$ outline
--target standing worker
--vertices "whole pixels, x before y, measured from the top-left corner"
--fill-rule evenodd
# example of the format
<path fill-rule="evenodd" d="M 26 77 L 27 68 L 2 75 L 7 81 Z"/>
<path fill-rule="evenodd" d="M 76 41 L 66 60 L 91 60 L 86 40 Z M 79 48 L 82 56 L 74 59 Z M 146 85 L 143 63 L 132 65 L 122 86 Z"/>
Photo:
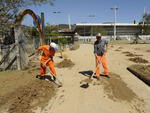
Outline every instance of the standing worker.
<path fill-rule="evenodd" d="M 40 75 L 37 75 L 36 77 L 41 79 L 45 79 L 46 69 L 47 65 L 49 67 L 50 71 L 53 76 L 53 79 L 55 82 L 56 78 L 56 71 L 55 71 L 53 58 L 55 54 L 55 51 L 59 49 L 58 48 L 57 45 L 53 42 L 51 42 L 50 45 L 44 45 L 39 47 L 38 50 L 41 51 L 42 51 L 42 53 L 40 61 Z"/>
<path fill-rule="evenodd" d="M 96 61 L 96 68 L 95 75 L 97 76 L 94 76 L 98 79 L 99 79 L 100 73 L 100 65 L 99 65 L 101 62 L 104 69 L 104 75 L 109 78 L 109 72 L 106 62 L 106 54 L 108 47 L 108 41 L 100 38 L 103 36 L 99 33 L 96 35 L 96 40 L 94 44 L 94 53 Z"/>

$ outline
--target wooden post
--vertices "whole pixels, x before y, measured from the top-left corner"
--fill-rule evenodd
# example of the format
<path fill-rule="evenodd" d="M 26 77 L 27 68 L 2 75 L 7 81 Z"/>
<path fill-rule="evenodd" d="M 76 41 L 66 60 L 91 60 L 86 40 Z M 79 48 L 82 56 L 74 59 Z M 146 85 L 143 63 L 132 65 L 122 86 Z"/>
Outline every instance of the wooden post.
<path fill-rule="evenodd" d="M 41 34 L 42 40 L 41 41 L 43 46 L 45 43 L 45 31 L 44 18 L 44 13 L 42 11 L 41 16 L 41 23 L 42 33 Z"/>
<path fill-rule="evenodd" d="M 40 35 L 40 41 L 41 45 L 44 45 L 45 44 L 43 32 L 41 32 Z"/>
<path fill-rule="evenodd" d="M 0 45 L 0 62 L 2 58 L 2 54 L 1 43 Z"/>
<path fill-rule="evenodd" d="M 15 30 L 14 28 L 15 32 L 15 39 L 16 49 L 17 63 L 17 69 L 20 70 L 21 70 L 20 57 L 19 43 L 19 36 L 21 32 L 21 28 L 19 26 L 15 26 Z"/>

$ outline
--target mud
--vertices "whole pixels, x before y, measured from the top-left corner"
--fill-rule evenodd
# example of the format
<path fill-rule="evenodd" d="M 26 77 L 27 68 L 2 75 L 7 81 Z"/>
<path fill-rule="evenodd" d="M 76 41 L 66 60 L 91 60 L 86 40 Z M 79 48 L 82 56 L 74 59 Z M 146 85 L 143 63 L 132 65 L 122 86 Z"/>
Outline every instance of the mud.
<path fill-rule="evenodd" d="M 135 63 L 148 63 L 150 62 L 140 57 L 135 57 L 133 58 L 129 58 L 129 61 L 131 61 Z"/>
<path fill-rule="evenodd" d="M 61 68 L 68 68 L 69 67 L 70 68 L 74 66 L 75 64 L 69 59 L 64 59 L 63 61 L 57 64 L 56 63 L 56 67 Z"/>

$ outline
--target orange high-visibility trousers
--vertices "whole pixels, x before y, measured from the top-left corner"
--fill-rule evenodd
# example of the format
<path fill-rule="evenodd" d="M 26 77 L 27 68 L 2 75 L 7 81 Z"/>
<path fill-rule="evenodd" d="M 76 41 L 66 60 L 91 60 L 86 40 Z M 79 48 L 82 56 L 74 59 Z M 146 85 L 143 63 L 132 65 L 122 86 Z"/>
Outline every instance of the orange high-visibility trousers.
<path fill-rule="evenodd" d="M 99 60 L 101 65 L 102 63 L 102 65 L 104 69 L 104 73 L 105 75 L 109 75 L 109 71 L 106 63 L 106 56 L 105 55 L 99 56 L 101 55 L 97 55 L 96 62 L 96 68 L 97 66 L 96 71 L 95 73 L 98 78 L 100 75 L 100 65 L 98 67 L 98 62 Z"/>
<path fill-rule="evenodd" d="M 52 72 L 54 76 L 56 76 L 56 72 L 54 66 L 54 60 L 53 62 L 52 60 L 48 62 L 47 65 L 49 68 L 51 72 L 51 74 Z M 41 76 L 45 76 L 46 72 L 46 67 L 41 64 L 44 64 L 44 62 L 41 62 L 41 63 L 40 67 L 41 66 L 40 70 L 40 74 Z"/>

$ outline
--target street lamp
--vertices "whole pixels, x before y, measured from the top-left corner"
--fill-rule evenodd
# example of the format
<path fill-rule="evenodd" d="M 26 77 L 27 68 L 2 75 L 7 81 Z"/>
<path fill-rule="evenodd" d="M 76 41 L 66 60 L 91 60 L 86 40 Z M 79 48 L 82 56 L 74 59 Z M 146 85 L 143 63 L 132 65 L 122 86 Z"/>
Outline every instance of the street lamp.
<path fill-rule="evenodd" d="M 52 13 L 56 14 L 60 14 L 62 12 L 58 11 L 55 11 Z M 58 33 L 59 31 L 59 25 L 58 23 L 57 27 Z"/>
<path fill-rule="evenodd" d="M 116 11 L 119 9 L 116 7 L 110 9 L 114 11 L 114 40 L 116 40 Z"/>
<path fill-rule="evenodd" d="M 71 29 L 71 23 L 70 20 L 71 22 L 70 15 L 70 14 L 68 14 L 68 23 L 70 31 Z"/>
<path fill-rule="evenodd" d="M 91 40 L 93 36 L 93 26 L 91 26 Z M 93 14 L 92 14 L 87 17 L 94 18 L 95 18 L 95 15 Z"/>
<path fill-rule="evenodd" d="M 62 13 L 59 11 L 55 11 L 52 13 Z"/>
<path fill-rule="evenodd" d="M 145 21 L 144 23 L 145 19 L 146 11 L 146 7 L 144 7 L 144 13 L 142 21 L 143 21 L 142 24 L 142 36 L 144 32 L 144 27 Z"/>
<path fill-rule="evenodd" d="M 70 31 L 71 29 L 71 23 L 70 14 L 68 14 L 68 24 Z M 56 14 L 62 13 L 63 12 L 57 11 L 52 12 Z"/>

